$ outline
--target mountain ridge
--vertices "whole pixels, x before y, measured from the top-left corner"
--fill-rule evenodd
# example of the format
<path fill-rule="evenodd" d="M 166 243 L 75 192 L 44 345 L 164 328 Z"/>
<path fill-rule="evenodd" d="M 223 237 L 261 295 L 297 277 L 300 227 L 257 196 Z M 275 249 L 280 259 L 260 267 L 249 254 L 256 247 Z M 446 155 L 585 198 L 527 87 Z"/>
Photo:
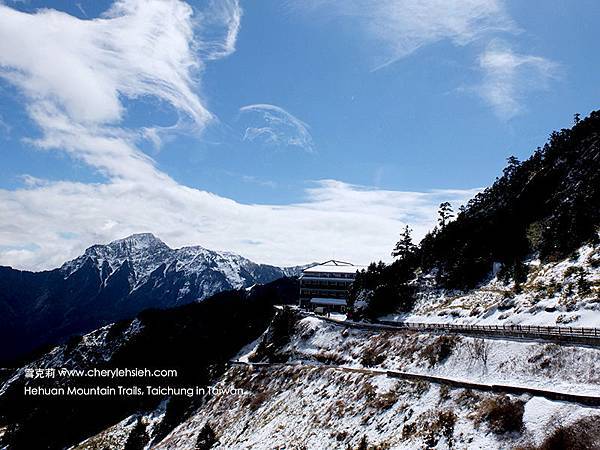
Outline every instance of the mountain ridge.
<path fill-rule="evenodd" d="M 298 275 L 302 267 L 281 268 L 253 262 L 246 258 L 227 252 L 217 252 L 196 245 L 173 250 L 158 238 L 149 233 L 139 233 L 105 244 L 89 246 L 82 255 L 53 270 L 38 272 L 21 271 L 4 266 L 0 268 L 0 315 L 4 324 L 0 329 L 0 338 L 17 344 L 0 348 L 0 363 L 20 357 L 38 346 L 59 343 L 72 335 L 87 332 L 106 324 L 131 317 L 147 308 L 163 309 L 200 301 L 221 291 L 246 288 L 256 284 L 263 284 L 282 277 Z"/>
<path fill-rule="evenodd" d="M 65 262 L 60 268 L 67 278 L 84 264 L 86 259 L 91 259 L 96 265 L 103 276 L 103 281 L 108 278 L 126 261 L 130 262 L 138 285 L 143 282 L 163 263 L 167 265 L 166 270 L 184 271 L 188 274 L 199 272 L 193 263 L 200 263 L 200 267 L 221 268 L 232 282 L 232 288 L 236 289 L 244 287 L 247 281 L 237 275 L 234 267 L 238 265 L 253 276 L 258 268 L 274 268 L 279 269 L 287 276 L 293 276 L 298 274 L 304 266 L 281 267 L 256 263 L 244 257 L 231 252 L 210 250 L 202 246 L 186 246 L 174 249 L 170 247 L 151 233 L 135 233 L 124 238 L 112 241 L 107 244 L 96 244 L 87 248 L 82 255 L 72 260 Z"/>

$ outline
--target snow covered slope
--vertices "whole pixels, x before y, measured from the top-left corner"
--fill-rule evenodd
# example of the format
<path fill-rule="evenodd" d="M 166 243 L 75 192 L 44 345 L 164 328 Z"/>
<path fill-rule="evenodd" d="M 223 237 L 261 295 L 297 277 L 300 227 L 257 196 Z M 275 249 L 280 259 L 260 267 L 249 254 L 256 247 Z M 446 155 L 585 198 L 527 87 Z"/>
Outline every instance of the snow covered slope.
<path fill-rule="evenodd" d="M 517 285 L 513 282 L 505 283 L 493 277 L 479 287 L 466 292 L 450 291 L 428 287 L 427 278 L 422 276 L 415 306 L 410 313 L 394 314 L 382 318 L 389 320 L 399 320 L 415 322 L 425 322 L 479 324 L 491 324 L 554 325 L 586 327 L 598 327 L 600 323 L 600 244 L 589 244 L 583 246 L 569 258 L 556 262 L 542 263 L 537 259 L 527 260 L 528 276 L 524 283 Z"/>
<path fill-rule="evenodd" d="M 384 449 L 445 448 L 494 449 L 535 448 L 562 428 L 579 427 L 600 417 L 600 409 L 527 395 L 506 395 L 446 386 L 426 381 L 407 381 L 387 377 L 384 370 L 391 369 L 485 383 L 497 383 L 595 395 L 600 394 L 600 380 L 597 375 L 600 362 L 600 350 L 533 342 L 478 339 L 457 336 L 447 343 L 447 337 L 425 333 L 411 335 L 348 329 L 310 317 L 295 323 L 288 343 L 281 346 L 270 356 L 276 360 L 296 363 L 283 366 L 232 367 L 214 387 L 216 394 L 207 397 L 206 403 L 162 440 L 152 444 L 155 449 L 172 449 L 192 448 L 209 426 L 217 441 L 212 448 L 260 449 L 283 448 L 337 449 L 358 448 L 361 442 Z M 348 371 L 343 368 L 375 370 L 375 374 Z M 241 356 L 253 359 L 252 354 Z"/>

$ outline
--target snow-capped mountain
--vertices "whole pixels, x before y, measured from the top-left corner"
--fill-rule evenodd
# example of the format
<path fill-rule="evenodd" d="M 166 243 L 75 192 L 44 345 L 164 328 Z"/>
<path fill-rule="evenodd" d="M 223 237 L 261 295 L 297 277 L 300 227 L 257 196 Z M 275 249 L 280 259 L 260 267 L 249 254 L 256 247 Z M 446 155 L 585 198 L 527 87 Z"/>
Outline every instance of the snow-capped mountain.
<path fill-rule="evenodd" d="M 107 244 L 90 246 L 81 256 L 52 271 L 35 273 L 15 270 L 8 267 L 0 267 L 0 321 L 0 337 L 16 344 L 0 348 L 0 361 L 16 357 L 41 345 L 59 342 L 69 336 L 89 331 L 111 322 L 130 317 L 147 308 L 168 308 L 202 300 L 214 294 L 225 290 L 246 288 L 256 284 L 266 283 L 282 277 L 296 275 L 301 268 L 282 268 L 256 263 L 233 253 L 211 251 L 200 246 L 172 249 L 152 234 L 144 233 L 130 236 Z"/>
<path fill-rule="evenodd" d="M 95 245 L 90 247 L 79 257 L 64 264 L 61 269 L 66 279 L 90 262 L 96 267 L 103 285 L 107 285 L 112 277 L 126 272 L 132 290 L 140 287 L 151 280 L 155 282 L 173 273 L 185 280 L 182 287 L 177 291 L 177 299 L 189 299 L 202 300 L 218 291 L 245 288 L 257 283 L 268 282 L 280 277 L 297 275 L 300 271 L 300 267 L 282 268 L 255 263 L 241 256 L 232 253 L 209 250 L 200 246 L 194 246 L 172 249 L 159 239 L 150 233 L 140 233 L 103 245 Z"/>

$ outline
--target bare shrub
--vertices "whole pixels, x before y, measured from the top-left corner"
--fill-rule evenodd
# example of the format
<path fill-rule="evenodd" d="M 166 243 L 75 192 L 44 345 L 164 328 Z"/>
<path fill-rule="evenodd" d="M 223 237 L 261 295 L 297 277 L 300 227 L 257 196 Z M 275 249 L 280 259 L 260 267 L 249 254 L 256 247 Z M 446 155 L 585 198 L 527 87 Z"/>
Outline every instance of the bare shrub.
<path fill-rule="evenodd" d="M 333 408 L 336 415 L 336 416 L 340 418 L 344 416 L 346 412 L 346 405 L 344 401 L 345 400 L 339 399 L 334 403 L 334 408 Z"/>
<path fill-rule="evenodd" d="M 439 402 L 440 404 L 444 402 L 450 398 L 450 388 L 448 385 L 442 384 L 439 389 Z"/>
<path fill-rule="evenodd" d="M 487 422 L 490 428 L 494 433 L 499 434 L 516 431 L 520 431 L 523 427 L 524 402 L 517 399 L 513 400 L 507 395 L 501 395 L 485 399 L 479 403 L 476 418 L 477 425 L 483 421 Z"/>
<path fill-rule="evenodd" d="M 440 336 L 433 342 L 424 348 L 421 352 L 421 357 L 425 358 L 429 362 L 429 366 L 432 367 L 441 362 L 445 361 L 451 354 L 459 339 L 455 336 Z"/>
<path fill-rule="evenodd" d="M 480 362 L 482 366 L 482 373 L 487 373 L 487 367 L 491 346 L 484 338 L 478 338 L 471 341 L 467 344 L 467 350 L 471 359 Z"/>
<path fill-rule="evenodd" d="M 368 443 L 367 439 L 365 435 L 364 434 L 359 443 L 356 449 L 357 450 L 368 450 Z"/>
<path fill-rule="evenodd" d="M 396 402 L 398 398 L 397 392 L 390 391 L 383 394 L 377 395 L 369 402 L 370 406 L 371 406 L 379 410 L 385 410 L 391 408 Z"/>
<path fill-rule="evenodd" d="M 361 359 L 361 364 L 366 367 L 372 367 L 380 365 L 384 361 L 386 357 L 384 352 L 379 351 L 375 346 L 369 346 L 364 349 Z"/>
<path fill-rule="evenodd" d="M 131 431 L 123 448 L 125 450 L 140 450 L 144 449 L 150 438 L 149 438 L 147 430 L 145 425 L 141 418 L 138 418 L 135 425 Z"/>
<path fill-rule="evenodd" d="M 313 355 L 314 359 L 321 363 L 329 365 L 340 365 L 344 363 L 344 358 L 337 354 L 332 352 L 322 351 Z"/>
<path fill-rule="evenodd" d="M 461 392 L 458 396 L 456 400 L 459 405 L 465 407 L 469 407 L 480 401 L 481 397 L 478 393 L 476 393 L 470 389 L 466 389 Z"/>
<path fill-rule="evenodd" d="M 402 439 L 408 439 L 415 437 L 421 438 L 427 449 L 436 447 L 441 437 L 445 437 L 449 447 L 452 447 L 454 430 L 457 419 L 456 413 L 449 409 L 438 411 L 430 411 L 419 416 L 414 422 L 404 425 L 402 432 Z"/>
<path fill-rule="evenodd" d="M 422 380 L 419 380 L 412 383 L 412 389 L 411 393 L 419 397 L 423 395 L 426 391 L 428 391 L 430 387 L 430 382 Z"/>
<path fill-rule="evenodd" d="M 330 435 L 334 438 L 339 442 L 341 442 L 345 441 L 348 437 L 348 432 L 346 431 L 332 431 Z"/>
<path fill-rule="evenodd" d="M 363 383 L 362 388 L 358 391 L 357 396 L 357 400 L 362 399 L 360 398 L 367 400 L 365 401 L 370 402 L 377 396 L 375 388 L 370 382 L 367 381 Z"/>
<path fill-rule="evenodd" d="M 198 434 L 195 447 L 196 450 L 208 450 L 214 446 L 218 441 L 216 434 L 208 422 L 207 422 Z"/>
<path fill-rule="evenodd" d="M 585 417 L 569 425 L 558 423 L 554 426 L 546 438 L 539 445 L 527 444 L 516 448 L 515 450 L 562 450 L 567 449 L 596 450 L 600 449 L 600 416 Z"/>
<path fill-rule="evenodd" d="M 254 394 L 253 396 L 248 398 L 245 403 L 249 408 L 253 411 L 257 410 L 268 398 L 270 394 L 266 391 L 262 391 Z"/>
<path fill-rule="evenodd" d="M 443 410 L 438 412 L 437 420 L 434 425 L 434 429 L 437 429 L 438 433 L 445 437 L 447 441 L 451 447 L 452 441 L 452 437 L 454 433 L 454 429 L 457 419 L 456 414 L 451 410 Z"/>
<path fill-rule="evenodd" d="M 578 449 L 585 449 L 596 450 L 600 449 L 600 423 L 598 420 L 600 416 L 594 416 L 592 417 L 585 417 L 569 425 L 558 425 L 546 439 L 542 443 L 539 447 L 539 450 Z"/>

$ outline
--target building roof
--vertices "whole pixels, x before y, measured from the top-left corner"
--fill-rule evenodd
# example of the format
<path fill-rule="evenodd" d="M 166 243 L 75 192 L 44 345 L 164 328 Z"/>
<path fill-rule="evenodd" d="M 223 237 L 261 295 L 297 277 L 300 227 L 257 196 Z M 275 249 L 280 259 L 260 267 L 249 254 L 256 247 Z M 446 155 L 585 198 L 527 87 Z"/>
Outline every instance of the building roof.
<path fill-rule="evenodd" d="M 359 270 L 363 269 L 365 266 L 356 265 L 346 262 L 334 260 L 330 260 L 323 263 L 317 264 L 308 268 L 303 270 L 304 273 L 324 272 L 331 273 L 354 273 Z"/>

